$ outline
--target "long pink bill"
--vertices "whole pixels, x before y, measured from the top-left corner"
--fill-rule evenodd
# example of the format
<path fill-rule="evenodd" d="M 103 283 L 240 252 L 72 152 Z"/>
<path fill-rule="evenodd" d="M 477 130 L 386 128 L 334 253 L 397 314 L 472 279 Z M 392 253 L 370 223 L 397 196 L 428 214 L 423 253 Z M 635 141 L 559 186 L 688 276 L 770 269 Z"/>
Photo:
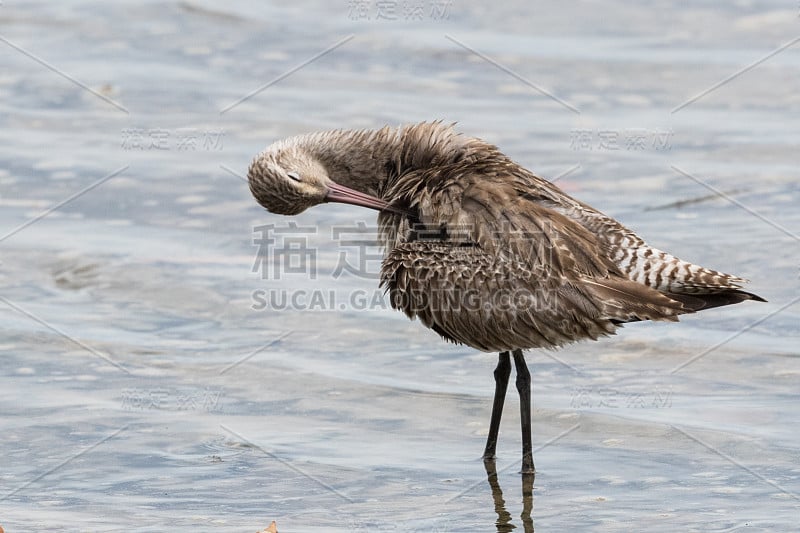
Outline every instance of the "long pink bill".
<path fill-rule="evenodd" d="M 357 191 L 334 182 L 331 182 L 328 188 L 328 191 L 324 201 L 326 202 L 350 204 L 373 209 L 380 211 L 388 211 L 403 215 L 408 214 L 404 211 L 392 206 L 387 202 L 371 195 Z"/>

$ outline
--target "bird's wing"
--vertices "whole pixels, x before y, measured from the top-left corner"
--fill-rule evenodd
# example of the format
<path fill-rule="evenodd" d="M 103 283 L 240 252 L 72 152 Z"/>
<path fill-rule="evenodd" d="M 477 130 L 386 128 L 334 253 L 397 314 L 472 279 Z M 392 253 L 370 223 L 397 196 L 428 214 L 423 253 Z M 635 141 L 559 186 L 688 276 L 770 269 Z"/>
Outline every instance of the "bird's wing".
<path fill-rule="evenodd" d="M 510 255 L 527 262 L 546 278 L 578 275 L 601 278 L 620 273 L 616 264 L 609 258 L 602 239 L 585 226 L 546 203 L 535 183 L 524 184 L 503 165 L 499 164 L 488 168 L 470 169 L 461 174 L 428 172 L 417 179 L 407 179 L 392 192 L 392 201 L 407 206 L 416 218 L 416 222 L 432 236 L 443 234 L 448 242 L 471 243 L 478 246 L 487 254 Z M 401 217 L 387 216 L 397 228 Z M 401 232 L 395 240 L 409 240 L 408 235 Z"/>
<path fill-rule="evenodd" d="M 381 285 L 388 291 L 391 305 L 413 318 L 418 318 L 427 326 L 449 340 L 465 344 L 484 351 L 503 351 L 519 348 L 552 348 L 583 339 L 593 339 L 613 333 L 620 323 L 638 320 L 676 320 L 676 316 L 687 311 L 680 304 L 647 287 L 620 278 L 592 279 L 569 279 L 552 276 L 548 278 L 530 269 L 528 263 L 513 256 L 488 254 L 479 247 L 442 242 L 417 241 L 399 243 L 386 253 L 381 272 Z"/>
<path fill-rule="evenodd" d="M 434 288 L 441 291 L 439 278 L 461 279 L 464 265 L 464 250 L 477 249 L 471 256 L 476 269 L 488 269 L 487 264 L 501 267 L 502 275 L 494 275 L 482 285 L 488 297 L 496 284 L 509 290 L 520 286 L 547 300 L 558 319 L 568 322 L 595 321 L 605 330 L 608 324 L 640 320 L 675 320 L 678 314 L 691 312 L 690 308 L 653 289 L 627 279 L 608 256 L 601 239 L 578 222 L 537 200 L 535 195 L 520 194 L 518 184 L 500 169 L 494 172 L 469 173 L 438 180 L 436 175 L 407 182 L 405 189 L 395 188 L 395 200 L 408 207 L 430 238 L 420 238 L 420 232 L 410 231 L 396 235 L 387 254 L 388 268 L 384 269 L 384 285 L 391 286 L 391 277 L 400 274 L 407 281 L 394 287 Z M 382 220 L 384 227 L 393 221 L 395 227 L 400 227 L 400 217 L 385 214 Z M 434 255 L 425 248 L 435 245 L 437 251 Z M 430 268 L 429 262 L 440 264 L 444 268 Z"/>
<path fill-rule="evenodd" d="M 527 172 L 516 179 L 517 192 L 538 204 L 546 206 L 579 223 L 598 239 L 607 256 L 627 278 L 665 293 L 683 302 L 696 310 L 739 302 L 746 299 L 763 300 L 758 296 L 739 290 L 748 280 L 685 261 L 649 245 L 638 235 L 618 221 L 566 194 L 553 184 Z M 693 296 L 699 300 L 694 301 L 684 296 Z"/>

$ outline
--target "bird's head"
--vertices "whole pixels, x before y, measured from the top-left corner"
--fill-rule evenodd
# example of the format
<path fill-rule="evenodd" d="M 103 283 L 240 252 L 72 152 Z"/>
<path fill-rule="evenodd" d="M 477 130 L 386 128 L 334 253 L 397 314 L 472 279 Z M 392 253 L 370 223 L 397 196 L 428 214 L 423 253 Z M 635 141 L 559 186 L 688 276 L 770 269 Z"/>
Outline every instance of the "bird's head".
<path fill-rule="evenodd" d="M 279 142 L 269 147 L 255 158 L 251 164 L 248 173 L 248 179 L 251 192 L 260 205 L 273 213 L 287 215 L 296 215 L 315 205 L 326 202 L 336 202 L 362 206 L 381 211 L 389 207 L 388 203 L 378 198 L 341 185 L 332 180 L 325 166 L 314 157 L 298 147 Z"/>
<path fill-rule="evenodd" d="M 328 185 L 331 181 L 325 168 L 314 159 L 296 149 L 282 148 L 277 144 L 269 147 L 254 159 L 249 168 L 248 179 L 251 192 L 257 201 L 270 212 L 286 215 L 296 215 L 315 205 L 325 201 Z"/>

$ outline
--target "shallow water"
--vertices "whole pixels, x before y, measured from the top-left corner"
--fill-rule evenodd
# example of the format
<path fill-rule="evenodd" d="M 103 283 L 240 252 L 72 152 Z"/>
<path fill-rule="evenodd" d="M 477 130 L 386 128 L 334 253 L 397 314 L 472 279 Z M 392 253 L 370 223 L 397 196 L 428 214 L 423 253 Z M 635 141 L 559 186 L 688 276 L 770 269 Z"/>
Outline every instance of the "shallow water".
<path fill-rule="evenodd" d="M 785 2 L 706 3 L 689 9 L 664 2 L 645 6 L 553 3 L 491 5 L 457 1 L 425 3 L 419 21 L 394 2 L 396 20 L 376 20 L 379 2 L 364 2 L 369 20 L 360 19 L 354 3 L 303 2 L 287 8 L 242 2 L 115 3 L 0 2 L 0 306 L 3 364 L 0 368 L 0 525 L 11 531 L 175 531 L 192 530 L 257 531 L 276 519 L 280 531 L 388 531 L 451 532 L 507 530 L 480 459 L 488 426 L 496 356 L 445 343 L 375 298 L 376 249 L 351 242 L 368 240 L 374 216 L 356 208 L 327 205 L 295 217 L 299 231 L 255 205 L 242 178 L 253 155 L 277 137 L 332 127 L 370 127 L 441 118 L 497 144 L 516 159 L 680 257 L 752 279 L 751 289 L 769 300 L 688 316 L 679 324 L 632 324 L 611 339 L 528 356 L 534 380 L 534 439 L 537 474 L 533 490 L 532 524 L 540 531 L 789 531 L 800 511 L 799 319 L 800 164 L 800 44 L 792 45 L 679 110 L 674 108 L 798 37 L 798 7 Z M 524 531 L 516 394 L 510 392 L 498 449 L 498 480 L 512 525 Z M 293 235 L 317 255 L 277 278 L 271 262 L 258 262 L 260 227 L 267 223 L 288 247 Z M 289 75 L 282 75 L 348 37 L 339 47 Z M 347 273 L 347 265 L 366 269 L 366 276 Z M 284 304 L 263 295 L 301 298 Z"/>

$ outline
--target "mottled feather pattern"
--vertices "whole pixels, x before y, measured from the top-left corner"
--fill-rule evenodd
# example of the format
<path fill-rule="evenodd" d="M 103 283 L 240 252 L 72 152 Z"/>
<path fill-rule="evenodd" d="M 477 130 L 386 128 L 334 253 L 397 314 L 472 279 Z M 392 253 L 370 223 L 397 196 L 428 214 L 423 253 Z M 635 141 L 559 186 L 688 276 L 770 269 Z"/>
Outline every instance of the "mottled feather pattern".
<path fill-rule="evenodd" d="M 495 320 L 490 330 L 500 333 L 495 336 L 473 324 L 466 331 L 478 333 L 467 340 L 443 309 L 425 311 L 419 301 L 415 309 L 406 306 L 402 309 L 410 316 L 416 316 L 445 337 L 486 350 L 505 350 L 517 347 L 554 347 L 578 338 L 592 338 L 613 332 L 614 325 L 637 320 L 677 320 L 677 315 L 704 308 L 703 299 L 670 298 L 669 294 L 703 295 L 736 291 L 745 280 L 688 263 L 650 246 L 622 224 L 570 196 L 516 164 L 492 146 L 474 139 L 464 143 L 461 153 L 469 162 L 458 159 L 433 167 L 400 164 L 401 173 L 391 178 L 383 199 L 412 211 L 421 225 L 458 228 L 459 239 L 477 243 L 478 250 L 462 253 L 485 254 L 470 261 L 480 269 L 489 256 L 495 265 L 500 257 L 508 260 L 498 286 L 519 286 L 520 271 L 536 272 L 535 284 L 526 287 L 543 299 L 543 290 L 551 296 L 549 303 L 564 313 L 510 316 L 506 312 Z M 429 273 L 424 279 L 414 279 L 414 272 L 404 269 L 402 289 L 392 283 L 392 275 L 400 270 L 393 259 L 403 247 L 409 226 L 400 222 L 401 216 L 381 215 L 388 252 L 382 281 L 394 295 L 405 290 L 438 290 Z M 558 332 L 542 324 L 572 324 Z M 520 340 L 519 329 L 530 331 L 528 337 Z M 441 265 L 447 262 L 439 256 L 430 265 Z M 494 337 L 494 344 L 478 341 Z M 452 276 L 442 265 L 441 275 Z M 566 289 L 582 286 L 579 292 Z M 742 292 L 741 300 L 751 295 Z"/>
<path fill-rule="evenodd" d="M 521 260 L 513 254 L 487 254 L 479 247 L 468 247 L 428 242 L 411 242 L 397 245 L 385 256 L 380 283 L 387 289 L 392 306 L 412 318 L 417 318 L 449 340 L 466 344 L 485 351 L 506 351 L 515 346 L 554 348 L 581 338 L 596 338 L 613 333 L 620 323 L 641 320 L 676 320 L 677 315 L 689 311 L 683 305 L 658 292 L 624 278 L 568 278 L 525 259 Z"/>
<path fill-rule="evenodd" d="M 568 343 L 610 335 L 625 323 L 646 320 L 676 321 L 681 314 L 762 298 L 738 289 L 744 280 L 685 262 L 649 246 L 631 230 L 513 162 L 492 145 L 456 133 L 451 126 L 436 122 L 370 131 L 337 130 L 296 137 L 273 144 L 256 157 L 247 176 L 256 201 L 273 213 L 296 215 L 317 204 L 336 202 L 379 210 L 380 239 L 385 249 L 380 280 L 393 306 L 449 340 L 486 352 L 500 352 L 495 373 L 495 395 L 483 459 L 493 464 L 513 356 L 519 398 L 522 435 L 522 474 L 535 474 L 531 433 L 531 378 L 522 350 L 534 348 L 554 349 Z"/>
<path fill-rule="evenodd" d="M 288 139 L 262 157 L 262 166 L 282 157 L 301 162 L 309 159 L 320 164 L 333 182 L 380 198 L 392 207 L 378 215 L 385 255 L 380 283 L 387 289 L 393 305 L 450 340 L 488 351 L 557 347 L 572 341 L 612 334 L 622 323 L 641 320 L 676 320 L 679 314 L 760 297 L 738 290 L 746 280 L 689 263 L 650 246 L 618 221 L 579 201 L 512 161 L 493 145 L 457 133 L 452 126 L 436 122 L 370 131 L 335 130 Z M 523 302 L 497 306 L 497 298 L 515 291 L 527 294 Z M 463 298 L 475 298 L 467 306 Z"/>
<path fill-rule="evenodd" d="M 386 287 L 393 306 L 412 318 L 417 318 L 449 340 L 469 345 L 482 351 L 506 351 L 512 346 L 557 347 L 583 337 L 596 338 L 614 332 L 614 323 L 601 317 L 602 311 L 591 298 L 554 278 L 543 278 L 531 272 L 524 275 L 528 265 L 511 257 L 490 255 L 475 247 L 461 247 L 423 242 L 402 243 L 387 253 L 382 270 L 382 285 Z"/>

